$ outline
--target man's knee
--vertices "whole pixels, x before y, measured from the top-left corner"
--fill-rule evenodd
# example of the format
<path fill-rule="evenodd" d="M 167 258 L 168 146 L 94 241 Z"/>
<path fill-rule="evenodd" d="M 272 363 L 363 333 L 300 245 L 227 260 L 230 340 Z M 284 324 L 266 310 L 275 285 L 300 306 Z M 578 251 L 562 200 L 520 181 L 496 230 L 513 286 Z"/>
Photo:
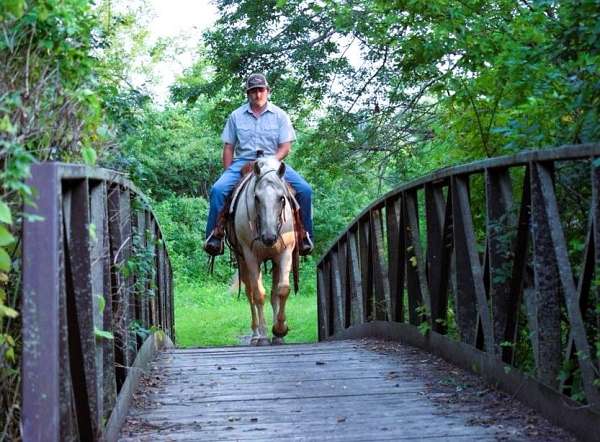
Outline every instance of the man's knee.
<path fill-rule="evenodd" d="M 210 194 L 210 198 L 211 200 L 218 199 L 224 199 L 227 192 L 227 186 L 224 185 L 218 181 L 211 187 Z"/>
<path fill-rule="evenodd" d="M 296 188 L 296 193 L 303 198 L 311 199 L 312 197 L 312 187 L 305 180 L 304 182 L 300 182 Z"/>

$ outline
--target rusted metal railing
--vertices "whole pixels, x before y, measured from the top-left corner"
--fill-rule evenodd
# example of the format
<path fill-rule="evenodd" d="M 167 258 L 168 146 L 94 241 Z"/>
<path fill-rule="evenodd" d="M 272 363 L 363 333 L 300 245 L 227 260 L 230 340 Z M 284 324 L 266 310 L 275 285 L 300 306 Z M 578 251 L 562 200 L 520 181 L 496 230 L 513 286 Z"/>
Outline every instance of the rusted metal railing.
<path fill-rule="evenodd" d="M 395 189 L 373 203 L 361 213 L 337 239 L 320 260 L 317 270 L 319 339 L 372 335 L 393 335 L 469 367 L 489 371 L 488 376 L 510 387 L 509 371 L 525 373 L 536 382 L 523 389 L 522 377 L 512 379 L 514 390 L 522 397 L 529 395 L 529 403 L 539 401 L 551 390 L 557 392 L 559 399 L 587 413 L 600 408 L 600 193 L 600 143 L 521 153 L 440 170 Z M 558 420 L 570 419 L 573 426 L 581 422 L 583 432 L 590 430 L 589 423 L 600 415 L 591 413 L 585 421 L 559 407 L 553 411 Z"/>
<path fill-rule="evenodd" d="M 37 191 L 36 207 L 25 209 L 29 216 L 24 225 L 23 264 L 23 397 L 22 419 L 24 440 L 31 441 L 96 440 L 106 437 L 106 426 L 112 421 L 121 395 L 135 370 L 131 369 L 145 342 L 174 338 L 172 278 L 170 264 L 158 224 L 149 208 L 144 206 L 143 197 L 133 184 L 115 172 L 77 165 L 47 163 L 34 166 L 29 184 Z M 113 423 L 112 438 L 118 425 Z"/>

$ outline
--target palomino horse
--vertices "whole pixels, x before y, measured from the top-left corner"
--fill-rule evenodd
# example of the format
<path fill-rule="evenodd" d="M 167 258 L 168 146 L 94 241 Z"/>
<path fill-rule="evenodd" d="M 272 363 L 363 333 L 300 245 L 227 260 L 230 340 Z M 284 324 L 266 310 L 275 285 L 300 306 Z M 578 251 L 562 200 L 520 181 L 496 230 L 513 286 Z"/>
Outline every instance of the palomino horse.
<path fill-rule="evenodd" d="M 271 292 L 271 303 L 273 311 L 273 344 L 281 344 L 288 331 L 285 312 L 286 301 L 290 292 L 290 280 L 289 276 L 292 266 L 296 241 L 292 206 L 295 202 L 283 178 L 285 171 L 285 165 L 274 158 L 264 156 L 254 163 L 252 175 L 244 179 L 240 188 L 234 196 L 233 206 L 234 210 L 233 225 L 228 223 L 227 232 L 228 240 L 233 246 L 239 265 L 239 277 L 244 284 L 252 315 L 252 345 L 269 345 L 264 312 L 265 290 L 262 280 L 261 263 L 271 260 L 273 264 L 273 282 Z"/>

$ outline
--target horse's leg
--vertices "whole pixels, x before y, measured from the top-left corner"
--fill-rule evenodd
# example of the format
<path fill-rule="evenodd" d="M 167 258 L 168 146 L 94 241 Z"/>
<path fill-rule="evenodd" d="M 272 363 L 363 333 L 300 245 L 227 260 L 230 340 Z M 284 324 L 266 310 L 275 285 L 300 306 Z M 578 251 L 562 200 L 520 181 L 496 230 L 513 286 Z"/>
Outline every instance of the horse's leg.
<path fill-rule="evenodd" d="M 283 337 L 287 335 L 288 331 L 288 327 L 286 323 L 285 307 L 290 291 L 289 275 L 292 265 L 292 252 L 290 249 L 286 249 L 286 251 L 280 255 L 280 259 L 277 265 L 278 270 L 277 279 L 273 278 L 273 290 L 275 293 L 278 300 L 278 306 L 277 311 L 274 315 L 274 321 L 272 330 L 274 337 L 274 343 L 278 344 L 283 343 Z"/>
<path fill-rule="evenodd" d="M 278 263 L 273 261 L 272 283 L 271 296 L 271 302 L 273 313 L 273 328 L 277 322 L 277 316 L 279 311 L 280 305 L 280 298 L 277 290 L 280 272 Z M 283 339 L 277 336 L 273 330 L 273 335 L 272 344 L 283 344 Z"/>
<path fill-rule="evenodd" d="M 259 327 L 257 313 L 257 306 L 255 305 L 253 295 L 250 287 L 246 285 L 246 293 L 249 303 L 251 312 L 252 320 L 251 326 L 252 330 L 252 334 L 250 342 L 251 345 L 257 345 L 259 340 L 260 336 L 258 328 Z"/>
<path fill-rule="evenodd" d="M 266 332 L 266 323 L 264 313 L 265 290 L 262 281 L 262 277 L 260 267 L 261 262 L 258 262 L 252 253 L 245 249 L 244 250 L 245 259 L 248 273 L 248 281 L 250 286 L 253 299 L 253 303 L 258 319 L 258 334 L 257 345 L 270 345 L 270 341 Z"/>
<path fill-rule="evenodd" d="M 239 276 L 245 287 L 246 294 L 250 308 L 252 320 L 251 325 L 252 332 L 252 336 L 250 342 L 251 345 L 257 345 L 258 339 L 259 339 L 257 315 L 250 283 L 248 276 L 248 272 L 247 267 L 244 261 L 240 260 Z"/>

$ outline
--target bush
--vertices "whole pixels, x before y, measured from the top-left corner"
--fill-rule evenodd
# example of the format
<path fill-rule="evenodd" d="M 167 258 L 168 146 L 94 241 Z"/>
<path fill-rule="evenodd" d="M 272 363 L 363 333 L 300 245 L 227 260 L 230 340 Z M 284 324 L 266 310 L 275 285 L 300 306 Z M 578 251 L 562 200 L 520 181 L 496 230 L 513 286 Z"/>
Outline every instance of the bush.
<path fill-rule="evenodd" d="M 205 237 L 205 228 L 209 205 L 206 199 L 201 197 L 180 197 L 172 196 L 153 205 L 154 212 L 158 219 L 166 242 L 175 277 L 179 282 L 188 281 L 200 282 L 209 280 L 224 283 L 228 282 L 232 271 L 228 265 L 228 260 L 222 256 L 215 261 L 214 275 L 210 275 L 208 265 L 208 255 L 203 251 L 202 247 Z"/>

